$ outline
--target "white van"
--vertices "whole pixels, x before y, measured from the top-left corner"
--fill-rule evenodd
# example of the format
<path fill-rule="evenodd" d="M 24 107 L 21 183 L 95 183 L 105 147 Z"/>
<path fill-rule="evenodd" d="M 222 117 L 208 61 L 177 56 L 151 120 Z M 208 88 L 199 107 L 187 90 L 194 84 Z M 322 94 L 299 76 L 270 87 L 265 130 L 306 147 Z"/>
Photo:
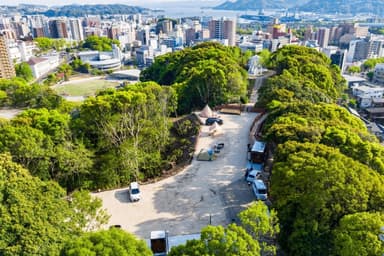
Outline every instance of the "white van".
<path fill-rule="evenodd" d="M 266 186 L 263 181 L 259 179 L 255 179 L 252 183 L 252 189 L 258 201 L 259 200 L 263 200 L 263 201 L 267 200 L 267 190 Z"/>
<path fill-rule="evenodd" d="M 134 202 L 135 201 L 139 201 L 141 197 L 140 189 L 139 188 L 139 184 L 136 182 L 132 182 L 129 187 L 129 195 L 130 201 Z"/>

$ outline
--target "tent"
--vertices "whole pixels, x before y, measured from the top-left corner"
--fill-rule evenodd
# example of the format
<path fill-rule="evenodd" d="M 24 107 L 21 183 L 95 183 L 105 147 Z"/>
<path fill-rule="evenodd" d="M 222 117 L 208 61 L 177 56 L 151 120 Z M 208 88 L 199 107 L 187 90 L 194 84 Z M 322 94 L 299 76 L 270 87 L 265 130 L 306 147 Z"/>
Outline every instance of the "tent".
<path fill-rule="evenodd" d="M 209 150 L 203 149 L 201 149 L 197 156 L 197 160 L 200 161 L 210 161 L 214 160 L 214 153 L 212 149 L 207 149 Z"/>
<path fill-rule="evenodd" d="M 202 117 L 206 118 L 213 117 L 213 112 L 209 106 L 207 105 L 209 104 L 207 104 L 200 113 L 199 115 Z"/>
<path fill-rule="evenodd" d="M 215 135 L 220 134 L 223 132 L 223 131 L 220 125 L 216 122 L 214 122 L 209 128 L 209 133 L 210 135 L 217 134 Z"/>

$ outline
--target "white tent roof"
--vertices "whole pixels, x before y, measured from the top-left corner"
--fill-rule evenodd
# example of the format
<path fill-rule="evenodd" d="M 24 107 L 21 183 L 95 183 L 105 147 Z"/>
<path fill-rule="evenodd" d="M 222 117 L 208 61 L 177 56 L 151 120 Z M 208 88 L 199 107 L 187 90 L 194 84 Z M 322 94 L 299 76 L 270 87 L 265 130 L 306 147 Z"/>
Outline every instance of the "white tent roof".
<path fill-rule="evenodd" d="M 199 115 L 202 117 L 209 118 L 207 117 L 212 117 L 213 115 L 213 113 L 211 109 L 208 105 L 209 104 L 207 104 L 202 111 L 201 111 Z"/>
<path fill-rule="evenodd" d="M 221 127 L 219 125 L 217 122 L 214 122 L 209 128 L 210 131 L 216 130 Z"/>
<path fill-rule="evenodd" d="M 221 126 L 216 122 L 214 122 L 210 127 L 210 129 L 209 127 L 210 133 L 214 134 L 212 133 L 219 134 L 223 132 L 221 131 L 223 131 Z"/>

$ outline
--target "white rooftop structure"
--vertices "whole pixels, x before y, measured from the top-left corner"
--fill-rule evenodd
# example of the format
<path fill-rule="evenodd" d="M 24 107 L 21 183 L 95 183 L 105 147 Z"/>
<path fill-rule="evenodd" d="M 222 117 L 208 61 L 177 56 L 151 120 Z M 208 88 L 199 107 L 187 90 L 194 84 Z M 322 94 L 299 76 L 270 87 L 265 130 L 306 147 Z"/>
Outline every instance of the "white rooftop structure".
<path fill-rule="evenodd" d="M 254 152 L 264 152 L 265 150 L 266 145 L 265 142 L 257 141 L 255 141 L 252 147 L 251 151 Z"/>

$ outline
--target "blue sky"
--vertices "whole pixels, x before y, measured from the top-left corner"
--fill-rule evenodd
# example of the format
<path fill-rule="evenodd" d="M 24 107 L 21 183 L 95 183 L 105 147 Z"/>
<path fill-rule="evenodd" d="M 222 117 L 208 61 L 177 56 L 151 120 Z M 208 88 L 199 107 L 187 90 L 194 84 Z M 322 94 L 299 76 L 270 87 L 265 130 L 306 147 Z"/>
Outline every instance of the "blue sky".
<path fill-rule="evenodd" d="M 152 4 L 158 5 L 162 3 L 179 2 L 191 2 L 187 0 L 181 0 L 183 1 L 177 0 L 114 0 L 110 1 L 102 0 L 82 0 L 78 1 L 74 0 L 1 0 L 0 5 L 16 5 L 21 3 L 32 4 L 41 4 L 50 6 L 55 5 L 65 5 L 74 3 L 81 4 L 93 4 L 120 3 L 130 5 L 144 6 L 148 7 Z M 226 0 L 196 0 L 192 2 L 196 3 L 194 4 L 214 5 L 218 3 L 224 2 Z"/>

